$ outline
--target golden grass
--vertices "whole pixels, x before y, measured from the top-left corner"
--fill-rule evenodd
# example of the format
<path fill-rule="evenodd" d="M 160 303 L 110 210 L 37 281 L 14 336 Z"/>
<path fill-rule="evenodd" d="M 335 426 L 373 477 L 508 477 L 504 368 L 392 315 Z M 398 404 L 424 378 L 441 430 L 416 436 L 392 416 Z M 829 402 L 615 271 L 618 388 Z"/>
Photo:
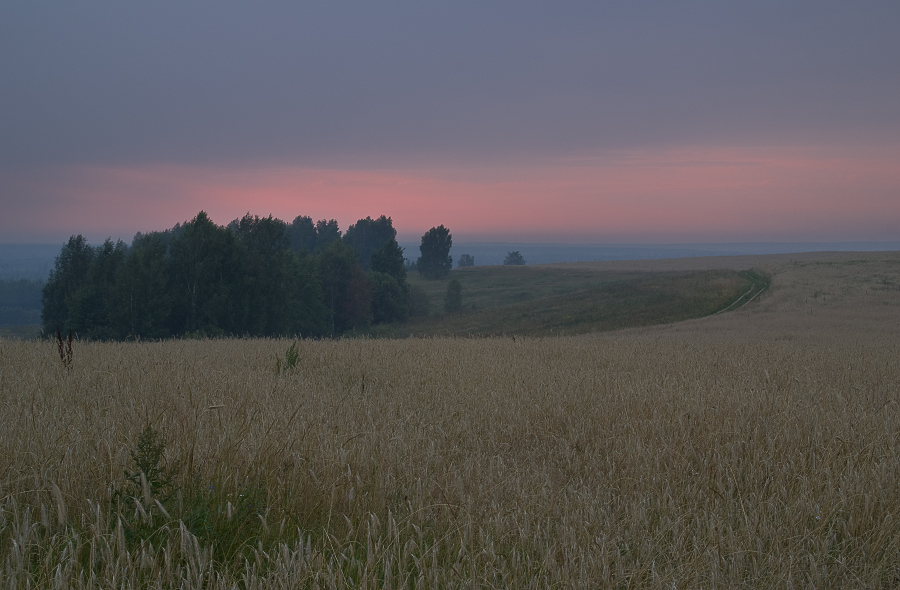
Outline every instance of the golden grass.
<path fill-rule="evenodd" d="M 863 262 L 811 257 L 771 261 L 772 292 L 736 312 L 669 326 L 567 338 L 300 341 L 295 369 L 275 371 L 291 342 L 263 340 L 110 344 L 76 342 L 74 366 L 66 371 L 52 342 L 0 342 L 0 587 L 15 587 L 374 587 L 857 587 L 888 588 L 900 586 L 900 407 L 897 323 L 900 257 L 868 254 Z M 167 500 L 126 502 L 120 496 L 136 439 L 148 422 L 161 432 L 179 492 Z M 203 536 L 196 506 L 221 528 L 223 538 Z M 254 497 L 254 513 L 235 530 L 244 497 Z M 247 546 L 234 548 L 234 536 L 248 538 Z"/>

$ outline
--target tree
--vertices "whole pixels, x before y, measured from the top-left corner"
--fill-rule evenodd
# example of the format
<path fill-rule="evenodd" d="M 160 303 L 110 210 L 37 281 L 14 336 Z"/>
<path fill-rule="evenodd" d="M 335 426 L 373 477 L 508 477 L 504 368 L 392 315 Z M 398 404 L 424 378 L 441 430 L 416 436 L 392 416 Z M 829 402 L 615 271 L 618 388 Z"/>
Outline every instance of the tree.
<path fill-rule="evenodd" d="M 114 320 L 123 315 L 125 311 L 121 300 L 115 296 L 117 276 L 124 264 L 127 254 L 127 246 L 120 240 L 114 243 L 108 237 L 102 245 L 96 248 L 85 280 L 74 295 L 71 301 L 69 311 L 69 322 L 73 330 L 83 337 L 100 340 L 120 339 L 127 335 L 127 331 Z"/>
<path fill-rule="evenodd" d="M 445 277 L 451 269 L 453 261 L 449 254 L 452 244 L 452 237 L 448 229 L 441 225 L 432 228 L 422 236 L 420 248 L 421 255 L 417 262 L 418 273 L 426 278 L 437 279 Z"/>
<path fill-rule="evenodd" d="M 358 220 L 356 224 L 350 226 L 343 237 L 343 241 L 357 252 L 359 257 L 359 262 L 364 271 L 370 270 L 372 253 L 382 248 L 389 242 L 396 239 L 396 230 L 392 227 L 392 219 L 383 215 L 374 221 L 371 217 Z"/>
<path fill-rule="evenodd" d="M 459 259 L 458 264 L 458 268 L 469 267 L 474 267 L 475 265 L 474 257 L 468 254 L 462 254 Z"/>
<path fill-rule="evenodd" d="M 286 227 L 286 231 L 291 249 L 298 253 L 304 251 L 311 253 L 315 251 L 317 234 L 315 225 L 311 217 L 303 216 L 299 216 L 294 219 L 292 223 Z"/>
<path fill-rule="evenodd" d="M 373 271 L 369 273 L 368 277 L 372 287 L 372 311 L 373 323 L 387 323 L 397 321 L 405 321 L 409 315 L 408 294 L 406 289 L 398 283 L 394 277 L 386 273 Z"/>
<path fill-rule="evenodd" d="M 324 297 L 319 277 L 318 261 L 311 255 L 304 252 L 298 254 L 288 251 L 285 255 L 285 286 L 289 299 L 285 304 L 286 310 L 282 334 L 291 336 L 298 335 L 313 337 L 325 336 L 329 330 L 329 314 L 324 302 Z"/>
<path fill-rule="evenodd" d="M 341 239 L 341 233 L 337 221 L 333 219 L 327 221 L 323 219 L 316 222 L 316 230 L 315 251 L 320 251 L 335 241 Z"/>
<path fill-rule="evenodd" d="M 371 270 L 375 272 L 379 272 L 387 274 L 393 277 L 398 283 L 402 287 L 406 290 L 407 284 L 407 269 L 404 262 L 403 251 L 395 239 L 392 239 L 381 248 L 373 252 L 371 258 Z"/>
<path fill-rule="evenodd" d="M 408 318 L 410 310 L 408 302 L 409 294 L 409 285 L 407 281 L 407 272 L 403 256 L 403 249 L 393 238 L 381 248 L 373 252 L 371 256 L 371 264 L 370 281 L 373 286 L 373 299 L 372 306 L 374 323 L 381 323 L 395 321 L 404 321 Z"/>
<path fill-rule="evenodd" d="M 371 286 L 357 261 L 355 251 L 337 239 L 318 254 L 321 281 L 325 305 L 328 310 L 331 336 L 333 336 L 350 329 L 370 323 L 372 319 L 372 301 Z"/>
<path fill-rule="evenodd" d="M 184 225 L 185 230 L 182 235 L 173 239 L 171 249 L 171 267 L 173 306 L 172 333 L 224 334 L 231 330 L 233 323 L 231 306 L 233 302 L 231 295 L 235 288 L 236 256 L 236 238 L 232 232 L 213 223 L 202 210 L 194 219 Z"/>
<path fill-rule="evenodd" d="M 262 218 L 248 214 L 231 226 L 240 247 L 233 262 L 235 269 L 231 306 L 234 312 L 232 329 L 235 333 L 266 337 L 292 335 L 287 324 L 287 317 L 292 297 L 287 287 L 287 263 L 289 240 L 284 222 L 271 216 Z"/>
<path fill-rule="evenodd" d="M 508 253 L 503 262 L 504 265 L 525 265 L 526 261 L 519 251 L 513 251 Z"/>
<path fill-rule="evenodd" d="M 462 306 L 462 290 L 460 281 L 457 279 L 451 279 L 448 284 L 445 296 L 445 311 L 448 313 L 458 312 Z"/>
<path fill-rule="evenodd" d="M 57 325 L 62 331 L 66 332 L 71 328 L 69 315 L 73 297 L 87 278 L 94 251 L 81 234 L 71 237 L 61 250 L 55 261 L 55 265 L 42 292 L 42 327 L 45 334 L 56 334 Z"/>
<path fill-rule="evenodd" d="M 123 337 L 156 339 L 170 336 L 169 325 L 171 310 L 168 263 L 166 257 L 166 247 L 160 238 L 161 232 L 135 236 L 124 264 L 117 277 L 115 289 L 117 299 L 120 303 L 114 321 Z"/>

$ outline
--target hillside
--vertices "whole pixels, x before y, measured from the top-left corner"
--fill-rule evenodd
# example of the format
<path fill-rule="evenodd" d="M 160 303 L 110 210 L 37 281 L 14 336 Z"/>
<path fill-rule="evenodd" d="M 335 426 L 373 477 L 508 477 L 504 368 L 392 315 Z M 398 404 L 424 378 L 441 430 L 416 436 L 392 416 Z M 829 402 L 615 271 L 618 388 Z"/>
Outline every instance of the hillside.
<path fill-rule="evenodd" d="M 444 280 L 424 280 L 413 274 L 409 283 L 426 291 L 430 302 L 429 317 L 413 317 L 403 325 L 379 326 L 371 332 L 375 335 L 403 336 L 450 335 L 462 336 L 523 335 L 535 336 L 577 334 L 668 323 L 709 315 L 724 310 L 746 293 L 764 288 L 766 280 L 756 272 L 727 269 L 642 271 L 626 268 L 614 270 L 596 270 L 587 263 L 565 265 L 497 266 L 456 269 Z M 445 314 L 443 306 L 448 283 L 455 279 L 462 284 L 462 310 Z"/>
<path fill-rule="evenodd" d="M 73 355 L 63 356 L 54 341 L 0 342 L 0 371 L 3 490 L 0 494 L 0 551 L 9 558 L 0 573 L 2 587 L 77 587 L 86 579 L 111 587 L 431 587 L 844 587 L 895 588 L 899 579 L 900 409 L 896 393 L 900 374 L 900 254 L 882 253 L 659 262 L 635 267 L 578 265 L 575 273 L 665 277 L 669 283 L 714 269 L 759 268 L 772 278 L 769 290 L 734 311 L 681 322 L 562 337 L 517 337 L 290 340 L 252 339 L 111 343 L 75 342 Z M 145 484 L 136 474 L 141 462 L 153 469 Z M 514 301 L 484 309 L 498 314 Z"/>

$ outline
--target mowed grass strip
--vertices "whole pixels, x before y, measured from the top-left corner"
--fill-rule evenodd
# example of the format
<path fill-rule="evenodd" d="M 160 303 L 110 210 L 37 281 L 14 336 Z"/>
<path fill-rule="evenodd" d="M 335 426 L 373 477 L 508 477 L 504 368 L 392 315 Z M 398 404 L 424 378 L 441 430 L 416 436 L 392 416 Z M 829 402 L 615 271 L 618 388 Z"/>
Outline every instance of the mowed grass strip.
<path fill-rule="evenodd" d="M 411 318 L 406 324 L 380 327 L 372 332 L 377 335 L 405 336 L 449 335 L 453 336 L 540 335 L 568 335 L 668 323 L 710 315 L 727 308 L 754 286 L 754 275 L 730 270 L 675 272 L 602 272 L 579 269 L 535 266 L 531 267 L 486 267 L 455 270 L 447 280 L 429 281 L 413 276 L 411 283 L 425 289 L 431 300 L 431 316 Z M 442 307 L 447 284 L 453 278 L 461 281 L 463 292 L 463 310 L 452 314 L 443 314 Z"/>

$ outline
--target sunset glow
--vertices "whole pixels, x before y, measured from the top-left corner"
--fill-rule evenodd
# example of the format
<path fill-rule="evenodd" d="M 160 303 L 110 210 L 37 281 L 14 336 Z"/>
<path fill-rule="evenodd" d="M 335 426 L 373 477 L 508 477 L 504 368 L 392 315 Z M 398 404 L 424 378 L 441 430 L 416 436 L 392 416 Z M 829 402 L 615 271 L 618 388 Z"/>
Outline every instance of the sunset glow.
<path fill-rule="evenodd" d="M 781 241 L 900 241 L 900 75 L 900 38 L 895 31 L 900 5 L 856 6 L 837 3 L 818 6 L 814 14 L 800 5 L 720 4 L 691 0 L 680 3 L 566 3 L 543 6 L 503 2 L 469 5 L 311 7 L 301 3 L 264 7 L 228 5 L 214 11 L 179 3 L 119 4 L 85 7 L 28 3 L 8 8 L 0 22 L 0 242 L 59 242 L 81 232 L 94 242 L 109 237 L 130 241 L 135 232 L 166 229 L 205 210 L 220 225 L 247 213 L 290 220 L 299 215 L 338 220 L 342 230 L 364 216 L 390 215 L 402 240 L 416 240 L 434 224 L 450 227 L 456 240 L 587 243 Z"/>
<path fill-rule="evenodd" d="M 521 168 L 512 167 L 403 170 L 331 170 L 284 167 L 227 168 L 174 166 L 68 168 L 38 179 L 21 176 L 14 181 L 16 190 L 34 197 L 19 203 L 16 217 L 4 217 L 4 235 L 16 235 L 15 220 L 43 214 L 46 231 L 58 238 L 72 227 L 101 240 L 106 227 L 120 227 L 124 232 L 111 237 L 129 240 L 134 232 L 164 229 L 205 210 L 222 225 L 248 212 L 291 220 L 298 215 L 338 220 L 342 228 L 367 215 L 390 215 L 403 238 L 415 239 L 429 227 L 443 223 L 464 239 L 573 242 L 672 241 L 859 240 L 898 239 L 900 231 L 889 215 L 900 216 L 900 157 L 900 149 L 888 156 L 799 149 L 694 149 L 650 152 L 635 151 L 570 161 L 548 162 Z M 41 194 L 64 194 L 50 209 L 41 202 Z"/>

